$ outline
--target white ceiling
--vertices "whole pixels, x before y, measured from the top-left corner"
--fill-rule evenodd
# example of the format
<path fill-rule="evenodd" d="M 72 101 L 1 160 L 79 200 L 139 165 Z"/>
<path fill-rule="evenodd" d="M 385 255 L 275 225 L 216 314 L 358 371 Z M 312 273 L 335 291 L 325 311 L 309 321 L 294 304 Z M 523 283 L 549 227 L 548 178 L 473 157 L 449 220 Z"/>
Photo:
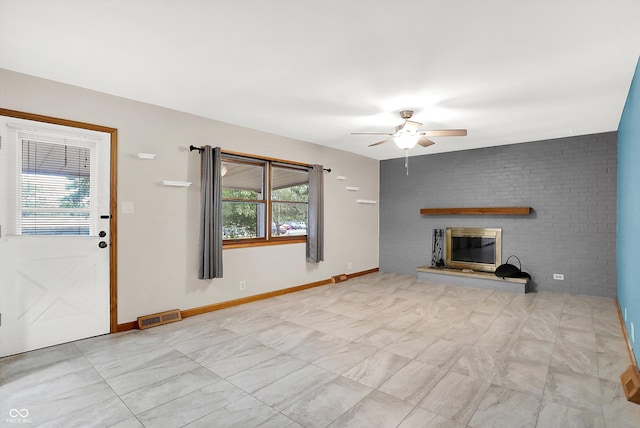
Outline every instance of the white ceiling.
<path fill-rule="evenodd" d="M 372 131 L 391 132 L 400 121 L 398 110 L 415 109 L 414 120 L 425 123 L 424 129 L 468 128 L 469 136 L 432 138 L 438 144 L 409 151 L 412 156 L 616 130 L 640 51 L 640 0 L 403 0 L 136 0 L 0 0 L 0 67 L 356 153 L 378 159 L 401 157 L 404 153 L 392 143 L 376 147 L 366 146 L 381 139 L 375 136 L 352 136 L 350 132 Z"/>

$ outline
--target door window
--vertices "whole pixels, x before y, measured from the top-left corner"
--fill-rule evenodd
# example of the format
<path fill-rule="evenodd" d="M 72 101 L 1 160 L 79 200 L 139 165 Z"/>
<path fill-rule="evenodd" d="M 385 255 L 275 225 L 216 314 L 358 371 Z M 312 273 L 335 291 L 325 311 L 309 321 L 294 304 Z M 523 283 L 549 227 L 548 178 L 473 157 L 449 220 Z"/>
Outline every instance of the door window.
<path fill-rule="evenodd" d="M 16 234 L 29 235 L 94 235 L 96 220 L 95 199 L 95 181 L 93 172 L 94 144 L 87 142 L 54 141 L 41 139 L 22 138 L 19 145 L 19 166 L 18 189 L 19 212 L 16 216 Z"/>

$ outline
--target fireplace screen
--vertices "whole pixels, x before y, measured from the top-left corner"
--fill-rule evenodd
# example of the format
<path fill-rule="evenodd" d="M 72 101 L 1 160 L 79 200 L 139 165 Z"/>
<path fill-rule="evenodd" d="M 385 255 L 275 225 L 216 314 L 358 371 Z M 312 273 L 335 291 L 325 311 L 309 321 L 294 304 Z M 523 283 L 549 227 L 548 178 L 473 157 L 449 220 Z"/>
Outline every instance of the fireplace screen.
<path fill-rule="evenodd" d="M 446 266 L 451 268 L 464 269 L 493 272 L 501 263 L 501 229 L 491 228 L 447 228 L 446 235 Z"/>

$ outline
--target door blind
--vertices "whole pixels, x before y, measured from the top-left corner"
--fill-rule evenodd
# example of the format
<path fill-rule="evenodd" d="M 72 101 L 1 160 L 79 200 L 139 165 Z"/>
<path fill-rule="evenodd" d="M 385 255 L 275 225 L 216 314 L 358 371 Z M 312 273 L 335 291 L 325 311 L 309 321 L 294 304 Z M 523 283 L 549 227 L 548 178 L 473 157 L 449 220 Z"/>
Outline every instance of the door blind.
<path fill-rule="evenodd" d="M 91 231 L 92 183 L 92 175 L 91 148 L 67 143 L 48 142 L 25 139 L 21 141 L 21 183 L 20 190 L 21 210 L 19 231 L 24 235 L 89 235 Z"/>

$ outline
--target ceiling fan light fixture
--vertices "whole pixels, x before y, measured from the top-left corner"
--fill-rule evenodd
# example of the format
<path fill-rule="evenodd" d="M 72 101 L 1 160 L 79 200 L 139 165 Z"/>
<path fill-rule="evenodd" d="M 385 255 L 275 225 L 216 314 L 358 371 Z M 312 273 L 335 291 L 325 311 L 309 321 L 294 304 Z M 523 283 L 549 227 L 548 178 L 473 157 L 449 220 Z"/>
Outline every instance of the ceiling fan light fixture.
<path fill-rule="evenodd" d="M 419 135 L 408 133 L 401 133 L 393 138 L 395 143 L 399 148 L 407 150 L 413 148 L 417 143 L 419 139 Z"/>
<path fill-rule="evenodd" d="M 426 137 L 438 137 L 463 136 L 467 135 L 467 129 L 455 129 L 425 130 L 421 129 L 423 123 L 410 120 L 413 116 L 413 111 L 409 110 L 401 110 L 400 115 L 404 122 L 396 126 L 394 133 L 388 132 L 353 132 L 350 134 L 371 135 L 386 135 L 385 139 L 369 145 L 371 147 L 394 141 L 397 146 L 406 152 L 418 144 L 423 147 L 428 147 L 436 143 Z"/>

